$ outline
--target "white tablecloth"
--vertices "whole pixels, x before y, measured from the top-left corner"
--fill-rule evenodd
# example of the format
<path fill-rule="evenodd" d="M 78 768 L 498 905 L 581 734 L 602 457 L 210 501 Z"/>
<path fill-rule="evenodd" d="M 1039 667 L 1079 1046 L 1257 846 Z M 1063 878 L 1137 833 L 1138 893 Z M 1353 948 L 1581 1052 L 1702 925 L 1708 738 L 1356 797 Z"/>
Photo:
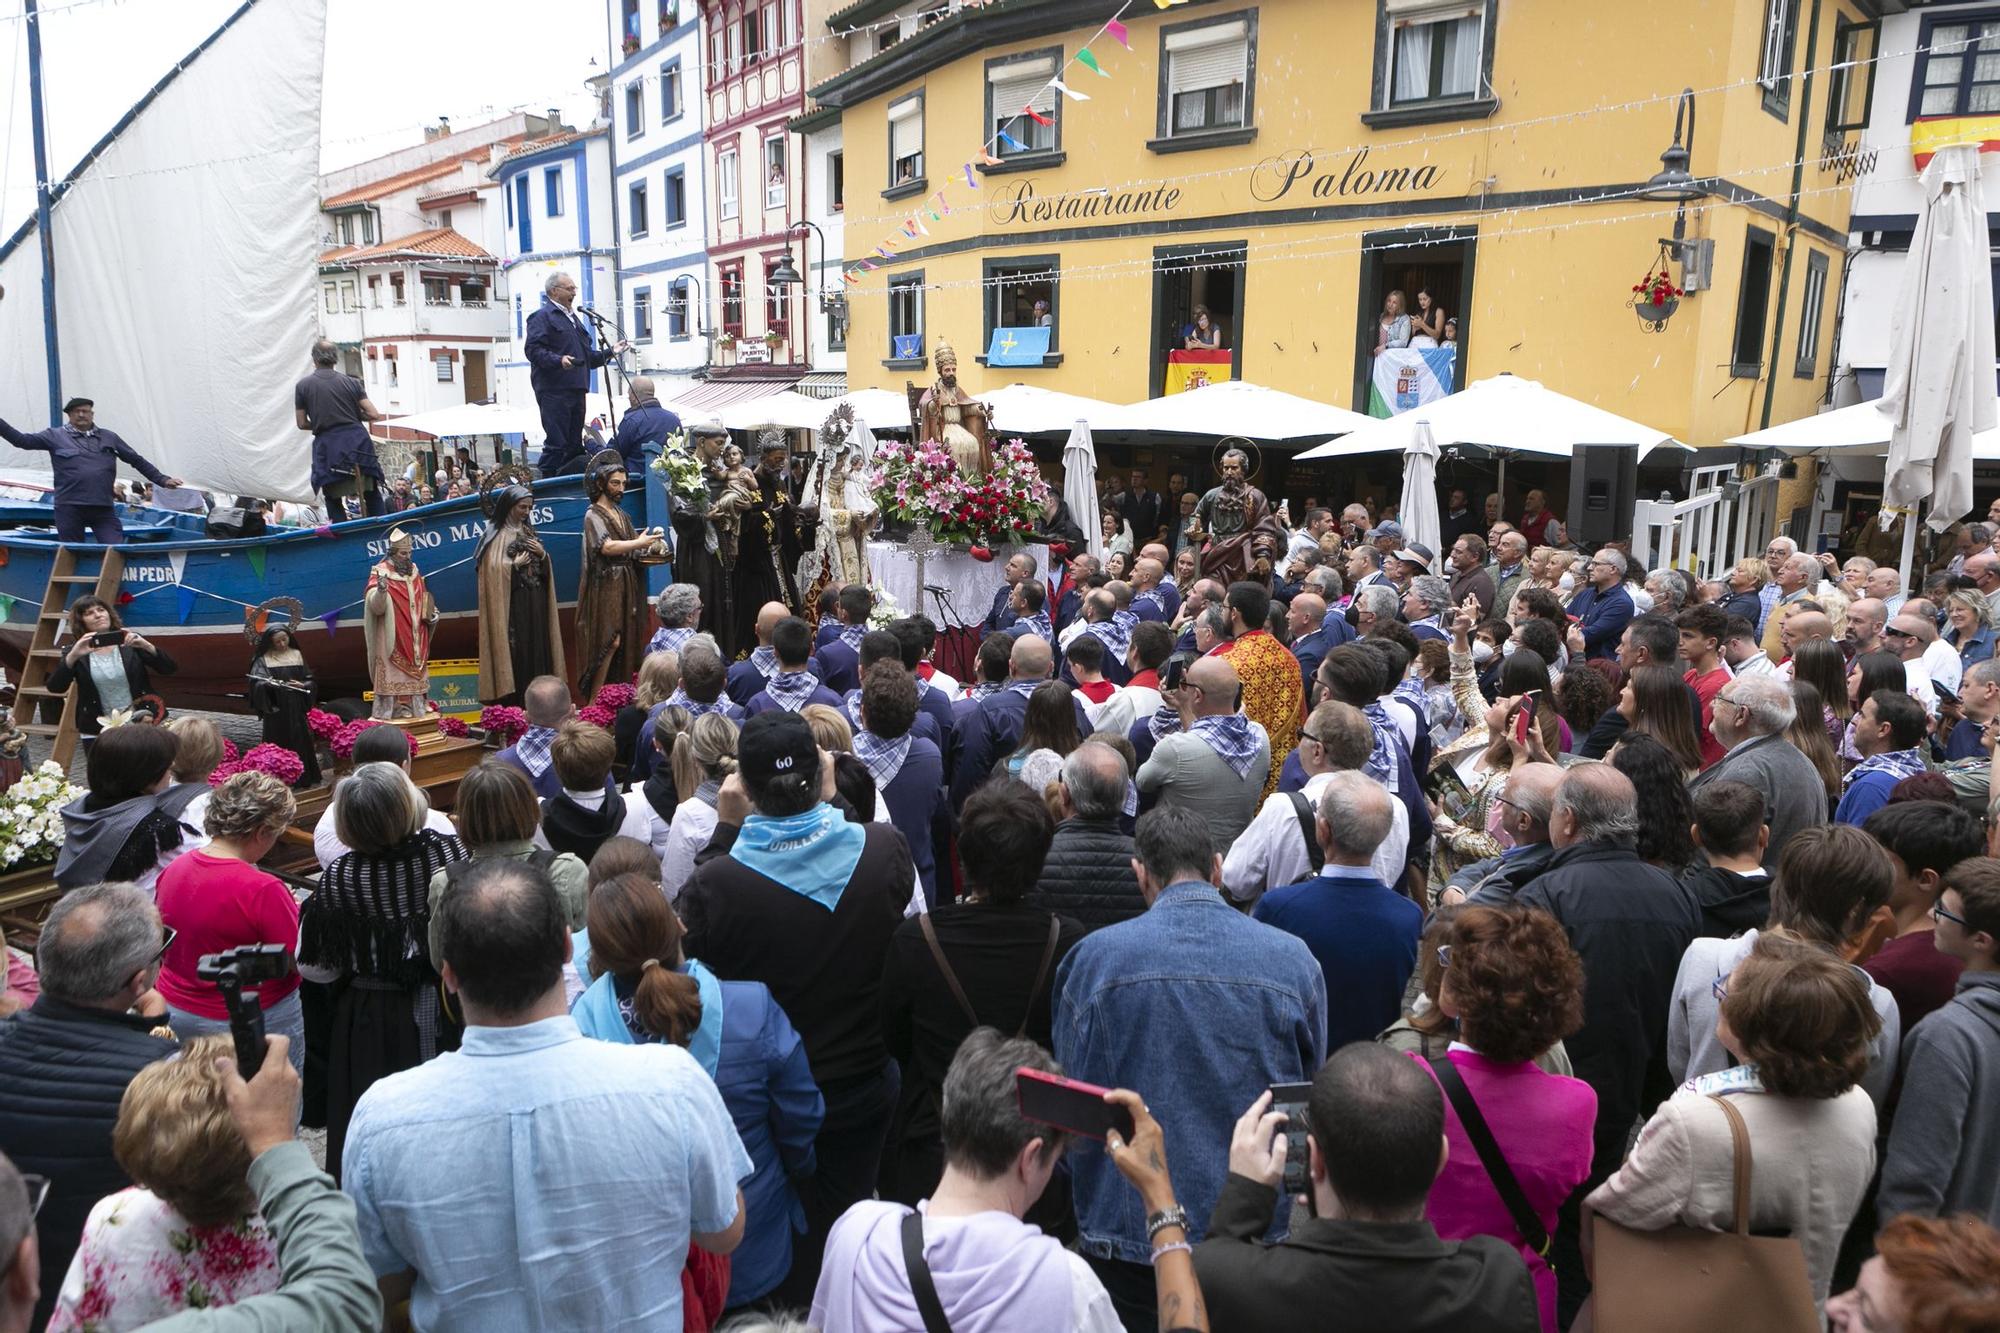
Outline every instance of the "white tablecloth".
<path fill-rule="evenodd" d="M 1047 582 L 1050 554 L 1046 545 L 994 547 L 991 563 L 980 562 L 963 553 L 947 552 L 926 557 L 922 582 L 944 588 L 950 612 L 946 611 L 936 595 L 923 592 L 918 585 L 916 556 L 903 546 L 880 541 L 868 542 L 868 557 L 874 582 L 889 592 L 904 615 L 922 612 L 942 629 L 981 624 L 990 609 L 994 594 L 1004 581 L 1004 564 L 1016 553 L 1025 549 L 1037 561 L 1037 577 Z"/>

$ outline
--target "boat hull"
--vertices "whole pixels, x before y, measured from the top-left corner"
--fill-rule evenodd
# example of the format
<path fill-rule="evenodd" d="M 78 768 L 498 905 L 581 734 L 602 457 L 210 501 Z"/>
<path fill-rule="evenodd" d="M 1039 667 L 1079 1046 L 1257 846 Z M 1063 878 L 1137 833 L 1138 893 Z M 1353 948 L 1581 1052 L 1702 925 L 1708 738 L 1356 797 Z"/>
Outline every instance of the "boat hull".
<path fill-rule="evenodd" d="M 474 551 L 486 524 L 476 498 L 464 497 L 380 517 L 354 520 L 317 529 L 277 529 L 258 537 L 227 541 L 202 537 L 131 542 L 120 547 L 127 561 L 118 606 L 125 625 L 152 640 L 177 662 L 177 673 L 155 678 L 154 686 L 171 707 L 242 711 L 250 652 L 244 630 L 251 609 L 273 597 L 296 597 L 306 612 L 299 643 L 315 674 L 322 698 L 357 697 L 370 687 L 361 602 L 369 571 L 386 551 L 390 529 L 402 526 L 414 537 L 416 559 L 441 613 L 432 648 L 432 660 L 478 657 L 478 603 Z M 0 629 L 0 660 L 16 673 L 25 657 L 58 545 L 52 537 L 17 531 L 0 533 L 0 593 L 14 600 Z M 573 643 L 575 599 L 581 576 L 581 525 L 587 502 L 578 475 L 535 483 L 535 523 L 553 562 L 563 633 Z M 624 501 L 636 527 L 645 527 L 646 487 L 633 486 Z"/>

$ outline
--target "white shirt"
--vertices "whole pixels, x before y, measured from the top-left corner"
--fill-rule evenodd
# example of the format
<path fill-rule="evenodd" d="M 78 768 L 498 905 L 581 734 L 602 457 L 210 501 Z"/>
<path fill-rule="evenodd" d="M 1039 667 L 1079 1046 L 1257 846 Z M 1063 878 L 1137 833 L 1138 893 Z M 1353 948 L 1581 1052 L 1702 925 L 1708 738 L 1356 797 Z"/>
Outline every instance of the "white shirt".
<path fill-rule="evenodd" d="M 1419 716 L 1414 706 L 1406 700 L 1392 695 L 1382 695 L 1379 700 L 1395 724 L 1404 744 L 1406 753 L 1415 754 L 1415 743 L 1420 727 L 1426 725 Z"/>
<path fill-rule="evenodd" d="M 1304 529 L 1291 532 L 1285 559 L 1287 564 L 1302 553 L 1320 549 L 1319 541 Z"/>
<path fill-rule="evenodd" d="M 339 838 L 336 831 L 337 798 L 331 801 L 314 828 L 314 849 L 316 858 L 322 871 L 351 850 Z M 456 837 L 456 830 L 448 816 L 435 809 L 429 809 L 426 815 L 425 828 L 446 835 Z"/>
<path fill-rule="evenodd" d="M 1161 707 L 1163 699 L 1160 691 L 1151 686 L 1123 686 L 1092 717 L 1093 728 L 1099 733 L 1115 732 L 1121 735 L 1128 733 L 1132 725 L 1142 718 L 1151 718 Z"/>
<path fill-rule="evenodd" d="M 932 688 L 942 690 L 948 698 L 954 698 L 963 690 L 960 682 L 946 673 L 934 667 L 929 682 Z"/>
<path fill-rule="evenodd" d="M 1935 717 L 1938 707 L 1938 697 L 1932 683 L 1932 679 L 1922 657 L 1904 662 L 1909 694 L 1920 702 L 1928 715 Z"/>
<path fill-rule="evenodd" d="M 1305 881 L 1315 873 L 1296 810 L 1288 794 L 1281 792 L 1267 798 L 1243 833 L 1235 840 L 1224 859 L 1222 879 L 1226 894 L 1237 903 L 1253 903 L 1267 890 Z M 1402 801 L 1391 798 L 1392 824 L 1389 832 L 1371 859 L 1370 869 L 1384 884 L 1396 885 L 1408 851 L 1408 813 Z M 1330 772 L 1310 775 L 1300 792 L 1316 809 L 1319 797 L 1334 775 Z"/>
<path fill-rule="evenodd" d="M 1095 702 L 1079 690 L 1074 696 L 1083 709 L 1086 718 L 1094 731 L 1098 729 L 1098 719 L 1103 712 L 1115 704 L 1122 690 L 1114 686 L 1112 694 L 1101 703 Z"/>
<path fill-rule="evenodd" d="M 1920 659 L 1926 668 L 1930 679 L 1955 694 L 1960 692 L 1963 672 L 1963 665 L 1956 649 L 1941 639 L 1936 639 L 1927 645 Z"/>
<path fill-rule="evenodd" d="M 624 819 L 614 836 L 628 837 L 650 845 L 652 841 L 650 824 L 657 819 L 642 793 L 634 792 L 626 797 Z M 582 808 L 595 811 L 603 807 L 607 794 L 604 788 L 586 792 L 564 788 L 562 794 Z M 531 840 L 538 849 L 552 850 L 542 827 L 538 826 Z M 632 804 L 636 800 L 637 808 Z"/>
<path fill-rule="evenodd" d="M 1768 657 L 1760 650 L 1731 668 L 1733 674 L 1737 676 L 1749 676 L 1773 674 L 1776 670 Z"/>

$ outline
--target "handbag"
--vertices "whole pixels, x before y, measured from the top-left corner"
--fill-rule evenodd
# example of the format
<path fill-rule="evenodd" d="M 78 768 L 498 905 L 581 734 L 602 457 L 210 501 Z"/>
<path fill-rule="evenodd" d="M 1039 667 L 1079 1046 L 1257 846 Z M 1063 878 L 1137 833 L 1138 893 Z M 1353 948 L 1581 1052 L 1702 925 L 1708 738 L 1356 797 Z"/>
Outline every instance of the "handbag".
<path fill-rule="evenodd" d="M 1795 1238 L 1755 1236 L 1749 1233 L 1753 1163 L 1747 1129 L 1739 1111 L 1724 1098 L 1713 1097 L 1729 1120 L 1733 1144 L 1734 1229 L 1721 1232 L 1679 1225 L 1655 1231 L 1633 1230 L 1599 1215 L 1592 1214 L 1594 1327 L 1601 1333 L 1661 1333 L 1704 1327 L 1756 1329 L 1761 1333 L 1818 1333 L 1821 1327 L 1801 1246 Z"/>

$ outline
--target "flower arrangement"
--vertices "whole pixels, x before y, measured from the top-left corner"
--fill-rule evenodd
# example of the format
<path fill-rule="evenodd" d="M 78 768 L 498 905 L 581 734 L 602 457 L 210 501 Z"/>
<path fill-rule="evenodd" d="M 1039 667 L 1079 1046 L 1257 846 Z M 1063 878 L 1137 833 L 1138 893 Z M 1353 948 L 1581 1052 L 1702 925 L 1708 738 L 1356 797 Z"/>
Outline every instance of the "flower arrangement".
<path fill-rule="evenodd" d="M 668 436 L 664 442 L 662 452 L 648 466 L 663 478 L 672 496 L 696 507 L 698 512 L 706 512 L 709 498 L 704 467 L 688 446 L 686 434 L 683 430 Z"/>
<path fill-rule="evenodd" d="M 635 54 L 641 47 L 640 39 L 635 34 L 627 34 L 620 45 L 624 55 L 629 56 Z"/>
<path fill-rule="evenodd" d="M 217 767 L 208 778 L 209 786 L 219 786 L 229 778 L 243 772 L 263 772 L 290 786 L 298 782 L 304 774 L 304 762 L 296 753 L 272 743 L 261 743 L 240 758 L 227 761 Z"/>
<path fill-rule="evenodd" d="M 869 487 L 883 517 L 923 526 L 940 541 L 973 545 L 1024 538 L 1041 515 L 1052 493 L 1026 444 L 1017 438 L 995 445 L 992 472 L 977 481 L 968 481 L 943 446 L 931 441 L 904 444 L 890 440 L 878 443 Z"/>
<path fill-rule="evenodd" d="M 60 809 L 85 794 L 82 789 L 70 783 L 63 768 L 50 760 L 27 772 L 0 799 L 0 869 L 13 870 L 55 862 L 66 833 Z"/>
<path fill-rule="evenodd" d="M 775 349 L 782 345 L 785 339 L 785 334 L 772 329 L 763 335 L 762 340 L 768 348 Z"/>
<path fill-rule="evenodd" d="M 636 689 L 632 684 L 621 682 L 607 682 L 599 688 L 593 702 L 615 713 L 633 704 L 636 696 Z"/>
<path fill-rule="evenodd" d="M 241 752 L 234 742 L 226 738 L 221 738 L 222 756 L 223 762 L 236 762 L 241 756 Z"/>
<path fill-rule="evenodd" d="M 576 716 L 579 721 L 609 730 L 614 723 L 615 715 L 613 710 L 601 704 L 590 704 L 578 710 Z"/>
<path fill-rule="evenodd" d="M 468 737 L 470 729 L 466 723 L 457 717 L 446 715 L 438 719 L 439 730 L 445 735 L 456 738 Z"/>
<path fill-rule="evenodd" d="M 510 744 L 524 733 L 528 725 L 525 712 L 521 708 L 501 705 L 491 705 L 484 708 L 480 714 L 479 727 L 489 736 L 499 739 L 503 745 Z"/>
<path fill-rule="evenodd" d="M 883 585 L 871 585 L 873 605 L 868 622 L 871 629 L 886 630 L 894 622 L 904 617 L 905 613 L 899 606 L 890 592 Z"/>
<path fill-rule="evenodd" d="M 1667 273 L 1663 270 L 1648 275 L 1646 279 L 1632 288 L 1640 305 L 1663 306 L 1672 300 L 1685 294 L 1683 289 L 1674 285 Z"/>
<path fill-rule="evenodd" d="M 330 749 L 337 758 L 346 760 L 352 757 L 356 741 L 362 732 L 370 728 L 389 724 L 377 719 L 359 719 L 344 726 L 330 741 Z M 412 755 L 416 754 L 417 744 L 414 737 L 405 731 L 404 735 Z"/>
<path fill-rule="evenodd" d="M 309 729 L 319 740 L 329 742 L 342 730 L 345 725 L 338 716 L 318 708 L 308 709 L 306 718 Z"/>
<path fill-rule="evenodd" d="M 732 332 L 724 331 L 717 338 L 718 349 L 727 350 L 733 349 L 737 344 L 737 335 Z"/>
<path fill-rule="evenodd" d="M 1664 245 L 1640 283 L 1632 287 L 1633 295 L 1627 303 L 1634 311 L 1644 329 L 1653 332 L 1664 331 L 1668 321 L 1678 308 L 1679 298 L 1686 294 L 1683 288 L 1675 284 L 1671 275 L 1672 255 Z"/>

